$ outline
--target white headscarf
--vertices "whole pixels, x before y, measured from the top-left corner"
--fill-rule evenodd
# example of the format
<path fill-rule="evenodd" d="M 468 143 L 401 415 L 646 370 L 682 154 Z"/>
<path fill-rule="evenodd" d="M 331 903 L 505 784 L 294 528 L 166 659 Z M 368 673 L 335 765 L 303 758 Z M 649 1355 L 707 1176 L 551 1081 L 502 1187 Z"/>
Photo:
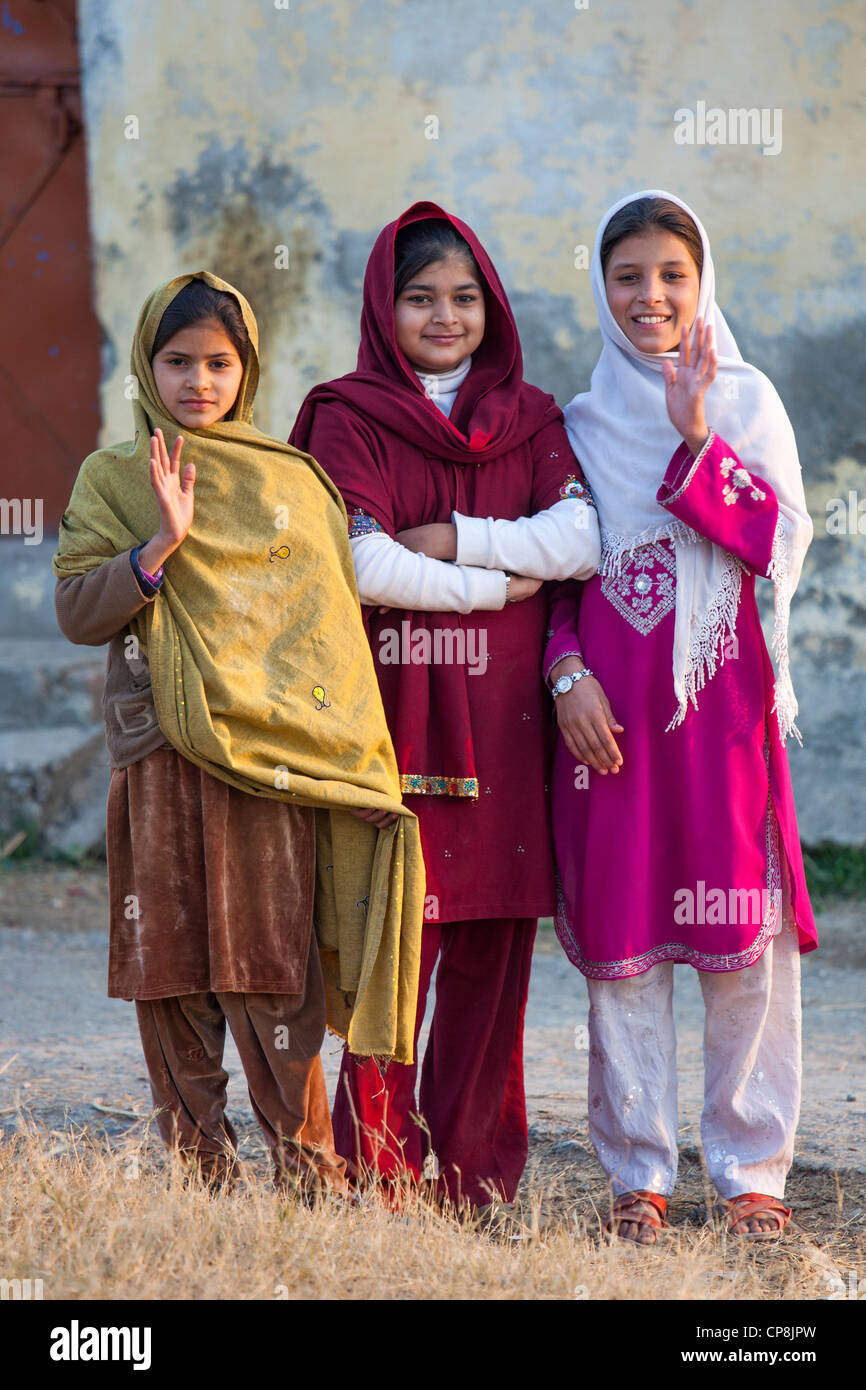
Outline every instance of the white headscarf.
<path fill-rule="evenodd" d="M 744 361 L 715 298 L 715 274 L 707 234 L 697 217 L 681 200 L 663 190 L 644 190 L 621 199 L 610 208 L 599 225 L 592 261 L 591 281 L 604 343 L 588 392 L 576 395 L 564 411 L 567 430 L 598 507 L 602 540 L 602 574 L 615 574 L 636 548 L 666 536 L 674 542 L 677 579 L 672 681 L 678 706 L 668 729 L 683 721 L 690 703 L 697 709 L 696 695 L 724 659 L 725 641 L 734 632 L 744 564 L 673 516 L 655 500 L 669 460 L 683 440 L 668 418 L 662 362 L 679 359 L 676 351 L 654 354 L 639 351 L 615 322 L 607 300 L 599 248 L 610 217 L 631 202 L 649 197 L 666 199 L 683 209 L 694 221 L 704 247 L 697 316 L 712 325 L 718 358 L 717 377 L 704 396 L 708 423 L 735 451 L 745 468 L 772 485 L 780 506 L 769 575 L 775 586 L 775 623 L 772 645 L 777 667 L 774 705 L 783 741 L 792 732 L 800 738 L 794 722 L 798 710 L 788 667 L 787 631 L 790 603 L 812 535 L 793 429 L 774 386 L 759 370 Z"/>

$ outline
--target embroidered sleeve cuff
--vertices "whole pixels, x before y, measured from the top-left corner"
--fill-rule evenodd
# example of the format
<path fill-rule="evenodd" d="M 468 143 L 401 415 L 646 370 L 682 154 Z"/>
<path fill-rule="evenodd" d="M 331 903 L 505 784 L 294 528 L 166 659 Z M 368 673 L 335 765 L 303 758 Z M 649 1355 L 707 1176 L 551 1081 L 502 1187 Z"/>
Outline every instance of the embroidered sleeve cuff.
<path fill-rule="evenodd" d="M 582 652 L 576 649 L 572 649 L 558 652 L 553 656 L 549 652 L 545 653 L 545 658 L 543 672 L 545 681 L 549 686 L 551 672 L 558 663 L 567 657 L 574 657 L 584 661 Z"/>
<path fill-rule="evenodd" d="M 678 499 L 686 490 L 715 439 L 715 432 L 711 429 L 703 447 L 697 456 L 693 457 L 685 442 L 679 446 L 671 459 L 663 481 L 657 493 L 657 501 L 665 507 Z"/>
<path fill-rule="evenodd" d="M 160 590 L 164 577 L 162 565 L 156 575 L 152 577 L 146 575 L 139 564 L 139 553 L 143 546 L 139 545 L 130 552 L 130 563 L 142 596 L 151 601 Z"/>

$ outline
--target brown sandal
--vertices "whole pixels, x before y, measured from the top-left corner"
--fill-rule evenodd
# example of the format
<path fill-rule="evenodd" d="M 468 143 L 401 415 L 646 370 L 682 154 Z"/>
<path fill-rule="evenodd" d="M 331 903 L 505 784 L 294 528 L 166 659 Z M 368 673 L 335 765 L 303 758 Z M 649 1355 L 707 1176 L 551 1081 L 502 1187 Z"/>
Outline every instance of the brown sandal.
<path fill-rule="evenodd" d="M 776 1198 L 763 1194 L 751 1192 L 742 1194 L 722 1203 L 721 1210 L 728 1234 L 741 1239 L 777 1239 L 788 1223 L 792 1215 L 792 1209 L 786 1207 Z M 737 1231 L 736 1227 L 741 1223 L 755 1217 L 762 1219 L 773 1219 L 776 1223 L 776 1230 L 752 1231 Z"/>
<path fill-rule="evenodd" d="M 617 1237 L 633 1244 L 650 1246 L 656 1243 L 658 1230 L 666 1227 L 667 1198 L 657 1193 L 645 1190 L 621 1193 L 613 1202 L 610 1217 L 604 1226 L 604 1230 L 611 1238 Z M 651 1240 L 641 1240 L 636 1237 L 627 1237 L 620 1234 L 619 1227 L 626 1222 L 636 1222 L 640 1228 L 647 1228 L 653 1232 Z"/>

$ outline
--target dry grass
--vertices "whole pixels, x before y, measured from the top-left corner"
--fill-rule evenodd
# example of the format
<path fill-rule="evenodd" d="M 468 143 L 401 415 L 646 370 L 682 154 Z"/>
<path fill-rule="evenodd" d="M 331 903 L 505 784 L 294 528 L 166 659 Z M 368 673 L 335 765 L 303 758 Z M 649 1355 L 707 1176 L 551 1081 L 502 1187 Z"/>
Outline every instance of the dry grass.
<path fill-rule="evenodd" d="M 827 1298 L 834 1271 L 848 1285 L 850 1270 L 864 1276 L 866 1177 L 795 1170 L 789 1192 L 800 1222 L 777 1244 L 732 1241 L 702 1220 L 703 1182 L 697 1156 L 686 1153 L 672 1216 L 674 1227 L 655 1248 L 641 1251 L 623 1242 L 609 1245 L 599 1237 L 599 1214 L 605 1210 L 605 1187 L 593 1156 L 579 1140 L 564 1148 L 555 1135 L 535 1138 L 519 1201 L 524 1231 L 519 1239 L 479 1233 L 417 1201 L 404 1213 L 389 1212 L 375 1196 L 358 1208 L 325 1204 L 312 1211 L 277 1195 L 268 1184 L 263 1156 L 245 1163 L 243 1181 L 232 1193 L 215 1196 L 185 1184 L 183 1171 L 144 1126 L 135 1126 L 119 1140 L 90 1130 L 44 1133 L 22 1119 L 22 1131 L 0 1146 L 0 1278 L 42 1279 L 45 1299 L 369 1299 L 684 1299 L 729 1300 Z"/>

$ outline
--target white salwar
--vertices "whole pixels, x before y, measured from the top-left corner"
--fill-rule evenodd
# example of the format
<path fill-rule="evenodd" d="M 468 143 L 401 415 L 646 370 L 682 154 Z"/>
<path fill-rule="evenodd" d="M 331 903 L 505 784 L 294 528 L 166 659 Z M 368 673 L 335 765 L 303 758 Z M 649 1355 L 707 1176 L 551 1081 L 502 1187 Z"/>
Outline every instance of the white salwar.
<path fill-rule="evenodd" d="M 730 972 L 698 972 L 706 1011 L 703 1042 L 705 1086 L 700 1139 L 709 1176 L 723 1200 L 751 1191 L 782 1199 L 793 1154 L 801 1091 L 800 958 L 796 931 L 789 919 L 753 966 Z M 643 1189 L 669 1196 L 676 1180 L 678 1120 L 675 1029 L 673 1014 L 673 962 L 664 962 L 637 976 L 613 980 L 589 980 L 589 1132 L 601 1164 L 615 1194 Z"/>

